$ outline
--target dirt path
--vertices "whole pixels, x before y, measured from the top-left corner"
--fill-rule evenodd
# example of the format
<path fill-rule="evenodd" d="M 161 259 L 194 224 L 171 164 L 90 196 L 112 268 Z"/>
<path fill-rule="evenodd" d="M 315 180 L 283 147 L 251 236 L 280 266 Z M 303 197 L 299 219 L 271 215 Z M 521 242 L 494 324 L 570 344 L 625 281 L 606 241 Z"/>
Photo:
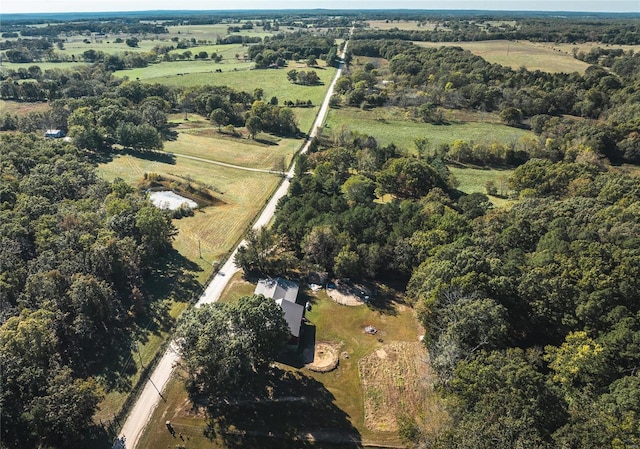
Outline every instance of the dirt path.
<path fill-rule="evenodd" d="M 159 401 L 163 400 L 162 393 L 171 376 L 175 364 L 179 357 L 172 343 L 150 376 L 141 393 L 128 415 L 120 433 L 120 437 L 126 437 L 126 449 L 135 449 L 141 435 Z M 239 270 L 233 262 L 239 247 L 245 244 L 244 239 L 236 248 L 210 283 L 201 297 L 195 307 L 217 301 L 233 275 Z M 268 224 L 274 215 L 276 206 L 280 198 L 287 193 L 290 181 L 294 174 L 295 165 L 293 163 L 282 182 L 254 224 L 254 229 L 258 229 Z M 342 71 L 342 62 L 332 82 L 329 87 L 317 117 L 309 134 L 309 138 L 301 150 L 302 154 L 307 152 L 313 138 L 324 123 L 335 84 Z M 263 171 L 222 163 L 217 164 L 254 171 Z M 216 162 L 190 156 L 180 156 L 212 163 Z M 343 48 L 346 53 L 348 40 Z"/>
<path fill-rule="evenodd" d="M 184 154 L 172 152 L 172 154 L 178 157 L 194 160 L 207 163 L 235 169 L 255 172 L 259 172 L 275 174 L 280 174 L 280 172 L 269 169 L 265 169 L 246 167 L 227 163 L 194 156 L 184 155 Z"/>

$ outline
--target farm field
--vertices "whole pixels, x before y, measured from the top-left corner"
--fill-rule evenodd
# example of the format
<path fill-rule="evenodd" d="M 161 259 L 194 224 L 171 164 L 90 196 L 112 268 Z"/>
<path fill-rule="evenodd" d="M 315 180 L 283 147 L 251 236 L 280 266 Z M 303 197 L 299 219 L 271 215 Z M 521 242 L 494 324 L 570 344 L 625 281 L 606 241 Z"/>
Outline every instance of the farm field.
<path fill-rule="evenodd" d="M 342 108 L 340 109 L 331 109 L 328 114 L 326 132 L 339 132 L 342 128 L 375 137 L 380 145 L 387 145 L 392 143 L 404 150 L 411 151 L 415 149 L 414 141 L 419 138 L 427 138 L 430 144 L 434 146 L 444 143 L 451 143 L 455 140 L 459 139 L 471 142 L 490 142 L 494 141 L 509 142 L 514 142 L 524 136 L 535 136 L 531 132 L 496 123 L 496 117 L 490 114 L 472 114 L 445 116 L 452 124 L 446 125 L 435 125 L 427 123 L 411 122 L 403 119 L 396 109 L 365 111 L 354 108 Z M 469 121 L 469 119 L 479 119 L 484 121 Z M 460 120 L 463 116 L 468 120 Z"/>
<path fill-rule="evenodd" d="M 574 48 L 577 51 L 582 51 L 586 53 L 595 48 L 616 49 L 621 49 L 625 51 L 633 50 L 635 52 L 640 51 L 640 45 L 628 45 L 608 44 L 604 44 L 596 42 L 568 43 L 544 43 L 534 43 L 534 45 L 561 51 L 570 55 L 573 55 Z"/>
<path fill-rule="evenodd" d="M 14 63 L 6 61 L 3 61 L 0 69 L 0 73 L 3 70 L 13 70 L 17 71 L 21 68 L 27 69 L 33 66 L 39 66 L 43 72 L 50 69 L 59 69 L 63 70 L 67 69 L 76 68 L 88 65 L 87 63 L 83 62 L 40 62 L 18 63 Z"/>
<path fill-rule="evenodd" d="M 20 102 L 14 101 L 0 100 L 0 113 L 4 114 L 7 113 L 14 115 L 20 115 L 20 116 L 28 114 L 32 112 L 43 112 L 48 111 L 49 107 L 48 103 L 44 102 Z"/>
<path fill-rule="evenodd" d="M 156 64 L 152 64 L 146 67 L 120 70 L 114 72 L 114 75 L 122 78 L 137 79 L 150 82 L 162 82 L 157 80 L 158 78 L 171 77 L 181 77 L 185 75 L 200 75 L 204 73 L 210 74 L 221 75 L 214 72 L 218 69 L 224 70 L 223 72 L 247 70 L 253 66 L 253 62 L 239 62 L 234 59 L 231 61 L 224 61 L 217 63 L 209 59 L 205 60 L 190 60 L 161 62 Z M 212 77 L 209 74 L 208 80 L 193 84 L 204 84 L 210 82 Z M 171 84 L 180 85 L 179 81 Z"/>
<path fill-rule="evenodd" d="M 568 73 L 577 72 L 583 74 L 589 65 L 574 58 L 571 54 L 545 46 L 525 41 L 494 40 L 494 41 L 460 42 L 415 42 L 415 44 L 424 47 L 457 46 L 467 50 L 491 63 L 496 63 L 516 69 L 524 67 L 532 71 L 537 70 L 554 73 Z"/>
<path fill-rule="evenodd" d="M 219 133 L 217 127 L 203 117 L 190 113 L 188 121 L 184 121 L 181 114 L 170 117 L 172 123 L 179 123 L 176 129 L 179 133 L 179 139 L 172 141 L 166 141 L 164 147 L 165 151 L 182 155 L 192 156 L 245 167 L 264 169 L 268 170 L 273 168 L 284 159 L 285 167 L 290 164 L 296 151 L 300 148 L 301 140 L 289 138 L 281 138 L 265 135 L 265 140 L 253 140 L 245 137 L 241 138 L 231 137 Z M 264 135 L 260 134 L 259 138 Z"/>
<path fill-rule="evenodd" d="M 331 67 L 308 68 L 306 65 L 290 62 L 286 68 L 276 69 L 250 70 L 254 63 L 237 62 L 227 63 L 223 61 L 220 65 L 206 61 L 190 61 L 185 64 L 179 61 L 175 62 L 158 64 L 143 68 L 115 72 L 116 76 L 127 76 L 131 79 L 138 78 L 147 82 L 155 82 L 163 84 L 181 86 L 212 85 L 226 85 L 236 90 L 241 91 L 253 92 L 256 88 L 264 89 L 264 98 L 269 99 L 275 95 L 281 104 L 286 100 L 311 99 L 314 105 L 319 105 L 324 97 L 327 87 L 335 73 L 335 69 Z M 306 86 L 290 83 L 287 79 L 287 72 L 292 69 L 301 70 L 315 70 L 323 84 L 315 86 Z M 223 73 L 215 73 L 214 65 L 222 68 Z M 200 70 L 200 73 L 190 73 L 190 70 Z M 243 73 L 237 72 L 243 69 Z"/>
<path fill-rule="evenodd" d="M 306 101 L 311 100 L 314 107 L 298 108 L 292 108 L 297 117 L 299 129 L 303 132 L 307 132 L 312 125 L 327 88 L 333 77 L 336 69 L 332 67 L 307 68 L 304 64 L 290 62 L 288 67 L 281 69 L 253 70 L 253 62 L 216 63 L 210 61 L 183 61 L 169 62 L 152 65 L 145 68 L 119 71 L 115 72 L 116 76 L 142 80 L 146 82 L 185 87 L 204 85 L 211 85 L 228 86 L 238 91 L 252 92 L 258 88 L 263 89 L 265 102 L 275 96 L 281 105 L 288 100 L 294 102 L 298 100 Z M 290 83 L 287 79 L 287 72 L 292 69 L 301 70 L 315 70 L 323 84 L 312 86 L 306 86 Z M 215 73 L 215 68 L 221 68 L 223 73 Z"/>
<path fill-rule="evenodd" d="M 184 158 L 177 158 L 175 164 L 153 160 L 137 158 L 129 155 L 116 155 L 111 162 L 99 166 L 99 171 L 105 179 L 110 180 L 119 177 L 134 185 L 143 178 L 144 173 L 168 174 L 210 186 L 220 193 L 220 204 L 198 210 L 193 217 L 186 217 L 173 223 L 180 229 L 173 246 L 185 257 L 200 266 L 201 270 L 197 275 L 200 282 L 204 282 L 212 272 L 213 267 L 233 246 L 250 224 L 280 180 L 277 175 L 233 169 Z M 200 259 L 198 244 L 203 255 Z"/>
<path fill-rule="evenodd" d="M 423 363 L 424 349 L 417 340 L 421 332 L 411 308 L 401 302 L 391 290 L 382 294 L 369 306 L 350 307 L 337 304 L 328 297 L 324 290 L 307 297 L 314 305 L 306 315 L 310 323 L 305 329 L 315 342 L 334 345 L 340 356 L 338 367 L 331 372 L 321 373 L 280 363 L 272 370 L 273 379 L 269 378 L 272 398 L 279 399 L 283 396 L 301 399 L 283 403 L 275 401 L 245 401 L 226 410 L 222 420 L 231 432 L 222 432 L 208 426 L 209 422 L 202 409 L 195 413 L 188 400 L 180 375 L 174 376 L 165 393 L 168 402 L 159 404 L 141 440 L 141 447 L 162 447 L 179 443 L 167 431 L 164 424 L 168 419 L 190 448 L 261 447 L 284 447 L 286 435 L 307 433 L 320 439 L 317 443 L 309 443 L 309 447 L 335 447 L 328 442 L 340 442 L 344 447 L 348 441 L 366 445 L 395 446 L 401 444 L 394 429 L 396 416 L 406 409 L 408 403 L 390 403 L 383 401 L 403 391 L 402 399 L 409 400 L 409 396 L 419 395 L 421 404 L 430 410 L 416 410 L 421 419 L 430 421 L 435 429 L 447 419 L 437 395 L 429 386 L 430 373 Z M 222 300 L 235 300 L 242 294 L 252 294 L 254 287 L 237 274 L 232 281 L 232 288 L 224 292 Z M 374 326 L 378 332 L 373 336 L 363 331 L 366 326 Z M 418 371 L 408 369 L 407 363 L 417 363 Z M 417 391 L 410 387 L 418 384 L 426 387 Z M 382 430 L 381 422 L 389 423 L 387 430 Z"/>
<path fill-rule="evenodd" d="M 413 20 L 370 20 L 368 23 L 370 29 L 387 30 L 396 29 L 406 31 L 429 31 L 434 29 L 439 24 L 436 22 L 420 22 Z"/>

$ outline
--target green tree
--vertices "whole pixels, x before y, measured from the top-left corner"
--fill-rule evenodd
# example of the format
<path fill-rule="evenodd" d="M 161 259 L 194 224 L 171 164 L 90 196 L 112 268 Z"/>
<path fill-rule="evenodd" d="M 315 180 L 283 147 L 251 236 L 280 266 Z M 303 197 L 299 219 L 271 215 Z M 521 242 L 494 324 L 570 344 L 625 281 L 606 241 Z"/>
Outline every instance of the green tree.
<path fill-rule="evenodd" d="M 365 176 L 359 175 L 353 175 L 346 180 L 342 186 L 341 189 L 347 200 L 351 205 L 360 204 L 371 204 L 375 197 L 375 182 Z"/>
<path fill-rule="evenodd" d="M 196 395 L 204 393 L 211 398 L 224 396 L 249 381 L 274 358 L 287 340 L 289 332 L 282 310 L 273 300 L 254 295 L 241 297 L 237 303 L 213 303 L 190 309 L 181 316 L 177 326 L 175 336 L 189 376 L 187 383 L 190 392 Z"/>
<path fill-rule="evenodd" d="M 313 228 L 304 238 L 302 242 L 302 249 L 307 260 L 314 264 L 318 265 L 324 269 L 330 271 L 334 265 L 334 259 L 340 249 L 337 236 L 332 228 L 328 226 L 318 226 Z"/>
<path fill-rule="evenodd" d="M 256 135 L 263 129 L 263 122 L 260 117 L 253 115 L 246 120 L 245 125 L 252 139 L 255 139 Z"/>
<path fill-rule="evenodd" d="M 390 160 L 379 174 L 377 179 L 379 187 L 378 187 L 380 195 L 387 194 L 391 194 L 399 198 L 419 198 L 425 195 L 433 188 L 438 186 L 442 187 L 446 185 L 433 167 L 426 162 L 421 160 L 410 158 L 399 158 Z"/>
<path fill-rule="evenodd" d="M 221 127 L 226 125 L 228 122 L 228 118 L 227 114 L 223 108 L 217 108 L 212 111 L 209 118 L 214 124 L 218 126 L 218 131 L 221 132 Z"/>
<path fill-rule="evenodd" d="M 171 242 L 177 231 L 171 222 L 169 215 L 154 206 L 150 205 L 142 208 L 137 212 L 135 220 L 135 225 L 141 236 L 144 253 L 148 259 L 159 256 L 171 248 Z"/>

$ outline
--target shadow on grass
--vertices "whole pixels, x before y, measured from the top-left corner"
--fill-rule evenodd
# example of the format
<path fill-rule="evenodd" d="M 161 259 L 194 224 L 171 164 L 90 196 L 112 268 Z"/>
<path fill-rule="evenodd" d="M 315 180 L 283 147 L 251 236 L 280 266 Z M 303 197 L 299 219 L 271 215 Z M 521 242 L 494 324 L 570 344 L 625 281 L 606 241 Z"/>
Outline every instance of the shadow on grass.
<path fill-rule="evenodd" d="M 253 139 L 255 142 L 268 146 L 277 146 L 278 144 L 278 142 L 276 142 L 267 138 L 256 137 L 257 138 Z"/>
<path fill-rule="evenodd" d="M 225 448 L 239 448 L 254 447 L 279 449 L 283 448 L 328 447 L 361 447 L 361 436 L 358 431 L 351 423 L 348 415 L 335 405 L 335 397 L 318 381 L 302 374 L 271 367 L 268 371 L 258 373 L 254 384 L 244 386 L 242 394 L 235 395 L 208 407 L 209 423 L 204 435 L 210 439 L 223 440 Z"/>
<path fill-rule="evenodd" d="M 139 150 L 130 148 L 126 148 L 121 152 L 124 154 L 141 159 L 169 164 L 174 165 L 176 164 L 176 157 L 174 154 L 166 152 L 151 150 Z"/>
<path fill-rule="evenodd" d="M 313 362 L 314 358 L 316 338 L 316 326 L 308 321 L 303 321 L 300 331 L 300 337 L 298 347 L 297 349 L 287 349 L 281 352 L 276 359 L 277 362 L 289 366 L 300 369 L 305 365 Z"/>
<path fill-rule="evenodd" d="M 90 374 L 99 375 L 107 391 L 129 392 L 132 388 L 132 375 L 136 373 L 136 362 L 140 362 L 140 354 L 141 346 L 148 342 L 150 336 L 169 332 L 176 320 L 170 314 L 170 300 L 181 302 L 188 302 L 199 296 L 203 288 L 196 280 L 193 273 L 202 270 L 199 266 L 185 258 L 176 251 L 173 250 L 164 257 L 158 260 L 147 272 L 144 277 L 144 288 L 142 304 L 131 304 L 132 310 L 138 310 L 130 326 L 121 330 L 104 349 L 101 365 L 95 366 Z"/>

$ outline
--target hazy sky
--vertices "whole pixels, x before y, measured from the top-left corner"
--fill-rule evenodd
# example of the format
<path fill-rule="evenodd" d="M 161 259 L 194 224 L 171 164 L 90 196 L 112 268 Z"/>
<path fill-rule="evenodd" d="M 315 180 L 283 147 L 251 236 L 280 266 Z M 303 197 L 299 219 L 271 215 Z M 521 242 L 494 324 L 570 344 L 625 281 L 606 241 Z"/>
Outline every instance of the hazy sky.
<path fill-rule="evenodd" d="M 324 8 L 347 9 L 384 9 L 393 8 L 416 9 L 471 9 L 504 10 L 560 11 L 625 12 L 640 12 L 640 0 L 508 0 L 373 0 L 317 0 L 311 1 L 289 0 L 234 0 L 230 1 L 212 0 L 40 0 L 0 0 L 0 13 L 57 12 L 143 11 L 148 10 L 217 10 L 240 9 L 305 9 Z"/>

